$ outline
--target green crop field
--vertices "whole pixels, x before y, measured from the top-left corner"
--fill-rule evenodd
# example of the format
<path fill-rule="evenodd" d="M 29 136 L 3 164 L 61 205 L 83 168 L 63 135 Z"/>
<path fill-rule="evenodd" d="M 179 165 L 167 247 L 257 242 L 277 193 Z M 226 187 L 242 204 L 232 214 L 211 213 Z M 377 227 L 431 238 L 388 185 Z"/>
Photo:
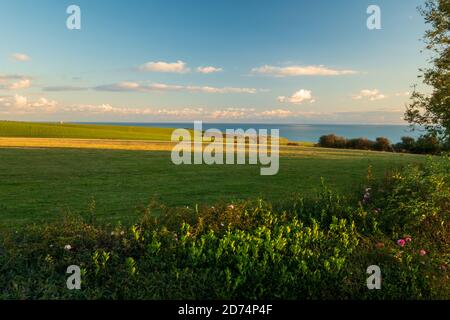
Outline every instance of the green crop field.
<path fill-rule="evenodd" d="M 171 134 L 173 130 L 172 128 L 156 128 L 127 126 L 101 125 L 58 123 L 42 123 L 26 122 L 0 121 L 0 137 L 23 137 L 46 138 L 71 138 L 94 139 L 108 139 L 153 140 L 170 141 Z"/>
<path fill-rule="evenodd" d="M 216 202 L 262 197 L 272 201 L 283 199 L 294 193 L 313 194 L 319 190 L 322 178 L 331 186 L 343 194 L 355 194 L 361 186 L 367 173 L 368 165 L 372 164 L 374 177 L 381 179 L 387 170 L 413 162 L 423 161 L 426 157 L 414 155 L 298 147 L 289 149 L 289 153 L 281 156 L 279 173 L 274 176 L 260 176 L 258 165 L 185 165 L 177 166 L 171 163 L 170 152 L 164 151 L 111 150 L 97 149 L 47 148 L 0 148 L 0 228 L 19 226 L 34 222 L 38 223 L 58 219 L 68 212 L 80 214 L 88 212 L 93 199 L 95 200 L 95 213 L 99 219 L 107 221 L 125 221 L 136 216 L 138 210 L 153 200 L 172 206 L 192 206 L 198 203 L 212 205 Z"/>

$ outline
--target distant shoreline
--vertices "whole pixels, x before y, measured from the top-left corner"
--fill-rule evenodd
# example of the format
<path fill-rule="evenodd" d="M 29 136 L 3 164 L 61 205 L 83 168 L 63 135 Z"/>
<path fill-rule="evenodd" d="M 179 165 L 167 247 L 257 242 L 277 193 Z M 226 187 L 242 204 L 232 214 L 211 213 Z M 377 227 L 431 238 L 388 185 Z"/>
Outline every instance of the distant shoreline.
<path fill-rule="evenodd" d="M 280 136 L 284 137 L 292 141 L 300 141 L 317 143 L 321 135 L 334 134 L 348 138 L 358 138 L 362 137 L 374 140 L 378 137 L 386 137 L 393 143 L 401 142 L 401 136 L 410 136 L 416 138 L 420 135 L 420 131 L 411 131 L 409 125 L 398 125 L 390 124 L 382 125 L 372 124 L 368 125 L 364 124 L 298 124 L 276 123 L 236 123 L 214 122 L 203 122 L 204 129 L 216 128 L 220 130 L 241 128 L 246 129 L 250 128 L 261 129 L 280 129 Z M 176 126 L 182 128 L 193 128 L 193 122 L 70 122 L 76 124 L 105 125 L 112 125 L 147 127 L 172 128 Z"/>
<path fill-rule="evenodd" d="M 253 123 L 223 123 L 203 122 L 203 127 L 205 130 L 213 128 L 224 131 L 227 129 L 242 129 L 246 130 L 251 128 L 256 130 L 265 129 L 280 129 L 280 136 L 292 141 L 298 141 L 312 143 L 317 143 L 320 137 L 324 135 L 334 134 L 348 139 L 363 138 L 374 140 L 378 137 L 385 137 L 392 143 L 400 142 L 403 136 L 408 136 L 416 138 L 422 133 L 420 130 L 411 131 L 409 125 L 395 125 L 389 124 L 385 125 L 343 124 L 287 124 Z M 170 138 L 171 130 L 178 128 L 182 128 L 193 129 L 194 122 L 94 122 L 58 121 L 36 122 L 10 121 L 0 121 L 4 123 L 13 123 L 33 125 L 43 125 L 48 124 L 52 126 L 72 126 L 80 125 L 93 126 L 104 126 L 114 130 L 119 126 L 126 127 L 134 127 L 137 131 L 131 138 L 141 139 L 141 135 L 146 133 L 140 131 L 146 128 L 159 129 L 163 130 L 165 135 Z"/>
<path fill-rule="evenodd" d="M 206 124 L 235 125 L 269 125 L 273 126 L 278 125 L 288 125 L 311 126 L 392 126 L 409 127 L 409 124 L 389 124 L 373 123 L 369 124 L 363 123 L 288 123 L 266 122 L 218 122 L 202 121 Z M 62 122 L 66 123 L 79 124 L 108 124 L 110 125 L 115 124 L 120 125 L 127 124 L 131 125 L 132 124 L 178 124 L 193 123 L 193 121 L 160 121 L 162 122 L 154 121 L 139 122 L 133 121 L 97 121 L 93 122 L 89 121 L 62 121 Z M 49 123 L 57 123 L 61 121 L 29 121 L 28 121 L 26 122 Z"/>

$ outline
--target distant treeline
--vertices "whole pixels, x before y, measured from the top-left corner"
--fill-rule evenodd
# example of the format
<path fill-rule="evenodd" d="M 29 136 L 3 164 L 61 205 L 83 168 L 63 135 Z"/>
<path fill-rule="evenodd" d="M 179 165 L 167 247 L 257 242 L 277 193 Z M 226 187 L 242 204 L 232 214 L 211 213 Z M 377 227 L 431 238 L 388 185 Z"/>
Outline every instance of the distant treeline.
<path fill-rule="evenodd" d="M 416 140 L 415 138 L 407 136 L 401 138 L 401 142 L 393 144 L 386 137 L 377 137 L 375 141 L 364 138 L 345 139 L 345 137 L 337 136 L 334 134 L 320 136 L 318 146 L 322 147 L 333 148 L 353 149 L 370 150 L 392 152 L 401 152 L 423 154 L 437 154 L 449 150 L 448 146 L 443 145 L 437 137 L 430 135 L 425 135 L 420 137 Z"/>

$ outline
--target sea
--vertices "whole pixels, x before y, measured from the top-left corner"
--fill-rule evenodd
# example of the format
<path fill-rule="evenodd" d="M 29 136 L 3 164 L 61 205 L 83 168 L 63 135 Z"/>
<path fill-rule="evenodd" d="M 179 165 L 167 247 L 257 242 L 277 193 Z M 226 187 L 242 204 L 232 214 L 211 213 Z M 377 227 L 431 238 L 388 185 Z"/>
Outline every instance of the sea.
<path fill-rule="evenodd" d="M 202 125 L 203 130 L 215 128 L 225 132 L 226 129 L 237 129 L 241 128 L 245 130 L 250 128 L 257 129 L 279 129 L 281 137 L 287 138 L 291 141 L 317 142 L 322 135 L 333 134 L 347 138 L 357 138 L 362 137 L 374 140 L 378 137 L 386 137 L 393 143 L 399 142 L 403 136 L 410 136 L 416 138 L 422 134 L 419 130 L 412 131 L 408 125 L 383 125 L 323 124 L 266 124 L 244 123 L 204 123 Z M 190 129 L 194 126 L 193 122 L 147 122 L 143 123 L 137 122 L 88 122 L 91 124 L 101 124 L 127 126 L 156 127 L 173 128 L 185 128 Z"/>

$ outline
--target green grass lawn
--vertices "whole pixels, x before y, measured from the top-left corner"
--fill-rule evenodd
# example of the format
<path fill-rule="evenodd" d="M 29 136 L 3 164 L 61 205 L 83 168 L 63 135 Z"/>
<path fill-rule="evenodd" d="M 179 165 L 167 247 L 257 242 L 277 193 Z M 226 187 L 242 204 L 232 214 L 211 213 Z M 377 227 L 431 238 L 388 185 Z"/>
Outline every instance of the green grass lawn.
<path fill-rule="evenodd" d="M 425 157 L 413 155 L 314 148 L 306 148 L 281 157 L 279 174 L 272 176 L 259 176 L 260 165 L 188 165 L 176 166 L 171 163 L 170 152 L 154 151 L 136 151 L 89 149 L 32 148 L 0 148 L 0 228 L 13 227 L 35 222 L 37 223 L 60 218 L 67 212 L 80 213 L 87 212 L 92 198 L 96 203 L 96 214 L 100 220 L 126 221 L 137 214 L 139 208 L 146 205 L 153 199 L 171 206 L 191 206 L 197 203 L 213 204 L 218 201 L 226 201 L 262 197 L 275 202 L 295 192 L 310 195 L 319 190 L 321 177 L 340 193 L 350 194 L 356 192 L 364 181 L 369 163 L 373 166 L 374 177 L 381 178 L 387 170 L 409 163 L 423 161 Z"/>

